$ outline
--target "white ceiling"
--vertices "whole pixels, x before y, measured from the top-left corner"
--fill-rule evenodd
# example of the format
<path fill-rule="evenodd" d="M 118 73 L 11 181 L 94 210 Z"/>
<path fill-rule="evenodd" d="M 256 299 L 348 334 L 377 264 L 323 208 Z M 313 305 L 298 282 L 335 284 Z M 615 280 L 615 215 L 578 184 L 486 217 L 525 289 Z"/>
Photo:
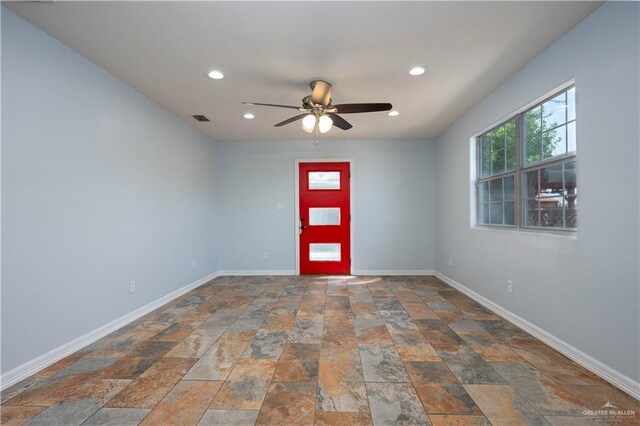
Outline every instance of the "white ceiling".
<path fill-rule="evenodd" d="M 399 117 L 389 117 L 384 113 L 344 115 L 354 126 L 349 132 L 334 128 L 321 137 L 335 139 L 412 139 L 436 137 L 457 118 L 598 6 L 602 2 L 77 2 L 33 3 L 3 2 L 11 9 L 217 140 L 279 140 L 308 138 L 298 123 L 275 129 L 272 125 L 296 114 L 294 110 L 243 106 L 241 101 L 250 101 L 296 105 L 310 92 L 308 82 L 319 77 L 334 84 L 333 103 L 366 102 L 391 102 L 400 113 Z M 427 65 L 428 73 L 418 77 L 409 76 L 407 70 L 414 65 Z M 218 81 L 208 79 L 207 72 L 213 69 L 224 71 L 226 78 Z M 212 123 L 197 123 L 191 114 L 205 114 Z M 255 120 L 242 119 L 244 112 L 255 113 Z"/>

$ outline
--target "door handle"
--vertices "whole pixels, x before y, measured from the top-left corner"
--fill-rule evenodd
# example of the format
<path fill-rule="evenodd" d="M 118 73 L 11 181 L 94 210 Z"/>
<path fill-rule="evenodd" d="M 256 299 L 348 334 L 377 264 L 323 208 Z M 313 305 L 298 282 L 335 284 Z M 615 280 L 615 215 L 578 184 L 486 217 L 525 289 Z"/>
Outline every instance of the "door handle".
<path fill-rule="evenodd" d="M 305 218 L 300 217 L 300 233 L 308 228 L 306 227 L 308 226 L 304 225 Z"/>

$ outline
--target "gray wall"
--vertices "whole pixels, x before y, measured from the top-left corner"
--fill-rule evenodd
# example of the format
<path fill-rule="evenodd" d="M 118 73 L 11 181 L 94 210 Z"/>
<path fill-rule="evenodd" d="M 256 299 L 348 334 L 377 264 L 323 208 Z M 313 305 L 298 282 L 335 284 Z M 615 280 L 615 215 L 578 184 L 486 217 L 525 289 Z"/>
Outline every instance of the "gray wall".
<path fill-rule="evenodd" d="M 355 270 L 433 270 L 433 249 L 435 169 L 432 141 L 333 141 L 321 139 L 318 147 L 313 140 L 281 142 L 233 142 L 216 144 L 216 174 L 218 205 L 219 243 L 224 249 L 220 254 L 220 270 L 268 270 L 295 271 L 294 191 L 294 159 L 313 158 L 350 158 L 354 160 L 353 183 L 354 210 L 352 214 L 355 237 Z M 284 202 L 284 210 L 276 210 L 276 201 Z M 269 261 L 263 261 L 260 254 L 265 251 L 269 253 Z"/>
<path fill-rule="evenodd" d="M 2 365 L 4 372 L 74 339 L 218 269 L 214 245 L 214 142 L 180 119 L 3 7 L 2 14 Z M 137 293 L 128 294 L 130 280 L 137 280 Z M 192 269 L 191 260 L 196 260 L 197 269 Z"/>
<path fill-rule="evenodd" d="M 436 269 L 498 304 L 635 380 L 640 379 L 639 314 L 639 136 L 638 119 L 640 114 L 638 3 L 607 3 L 585 19 L 457 121 L 436 140 L 437 166 Z M 470 228 L 470 175 L 469 171 L 470 137 L 573 77 L 577 92 L 577 112 L 579 209 L 577 238 L 521 232 Z M 514 280 L 513 295 L 506 294 L 507 279 Z M 454 258 L 454 267 L 448 267 L 448 257 Z"/>

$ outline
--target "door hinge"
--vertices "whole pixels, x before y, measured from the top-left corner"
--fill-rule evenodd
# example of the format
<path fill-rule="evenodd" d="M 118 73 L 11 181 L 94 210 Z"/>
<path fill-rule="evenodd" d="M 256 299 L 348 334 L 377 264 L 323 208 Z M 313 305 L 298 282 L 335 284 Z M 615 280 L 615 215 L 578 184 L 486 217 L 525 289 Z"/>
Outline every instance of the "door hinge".
<path fill-rule="evenodd" d="M 352 263 L 351 258 L 349 261 L 350 266 Z"/>
<path fill-rule="evenodd" d="M 351 172 L 349 172 L 349 178 L 351 178 Z"/>

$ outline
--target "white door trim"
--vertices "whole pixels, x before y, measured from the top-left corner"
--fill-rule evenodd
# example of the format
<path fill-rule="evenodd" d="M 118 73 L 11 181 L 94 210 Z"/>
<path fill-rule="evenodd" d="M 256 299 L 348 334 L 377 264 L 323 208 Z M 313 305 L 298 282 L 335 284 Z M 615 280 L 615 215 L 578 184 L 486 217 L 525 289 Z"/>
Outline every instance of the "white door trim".
<path fill-rule="evenodd" d="M 294 228 L 295 250 L 295 268 L 296 275 L 300 275 L 300 249 L 299 226 L 300 222 L 299 211 L 299 164 L 304 163 L 342 162 L 349 163 L 351 176 L 349 183 L 350 185 L 350 211 L 351 215 L 350 228 L 350 255 L 351 259 L 350 270 L 350 274 L 353 275 L 356 268 L 355 245 L 355 238 L 354 225 L 355 221 L 354 202 L 354 178 L 355 174 L 354 169 L 354 160 L 350 158 L 304 158 L 300 159 L 295 159 L 294 170 Z"/>

